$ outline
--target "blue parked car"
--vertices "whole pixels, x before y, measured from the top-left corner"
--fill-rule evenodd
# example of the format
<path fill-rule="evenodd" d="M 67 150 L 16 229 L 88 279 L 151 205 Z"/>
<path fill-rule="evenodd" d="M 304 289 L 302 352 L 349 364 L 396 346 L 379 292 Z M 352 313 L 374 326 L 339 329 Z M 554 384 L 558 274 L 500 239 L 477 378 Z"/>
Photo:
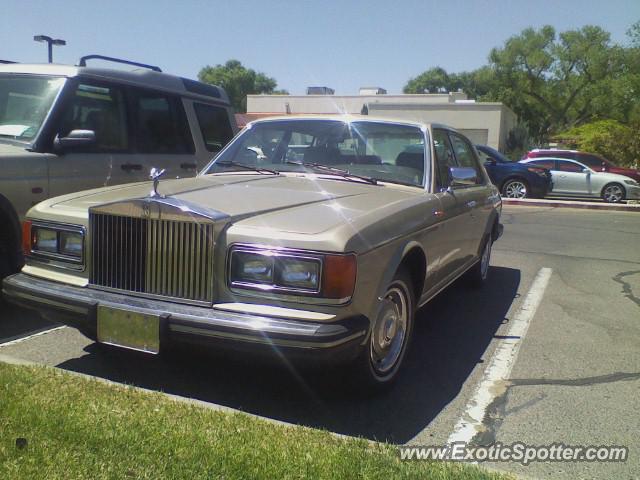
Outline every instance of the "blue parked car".
<path fill-rule="evenodd" d="M 491 180 L 499 189 L 504 198 L 529 198 L 534 197 L 543 198 L 551 189 L 551 174 L 549 170 L 541 167 L 536 167 L 512 161 L 507 157 L 498 151 L 490 147 L 483 145 L 475 145 L 480 157 L 484 164 L 485 168 Z"/>

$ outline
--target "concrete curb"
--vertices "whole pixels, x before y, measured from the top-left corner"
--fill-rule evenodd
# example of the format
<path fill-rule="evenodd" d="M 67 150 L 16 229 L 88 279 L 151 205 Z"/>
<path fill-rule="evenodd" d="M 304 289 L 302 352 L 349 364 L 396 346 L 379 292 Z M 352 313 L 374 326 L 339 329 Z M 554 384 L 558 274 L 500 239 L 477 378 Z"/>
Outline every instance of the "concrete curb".
<path fill-rule="evenodd" d="M 536 207 L 561 208 L 586 209 L 610 211 L 636 212 L 640 213 L 640 204 L 614 204 L 579 201 L 550 200 L 546 199 L 510 199 L 502 198 L 503 205 L 510 205 Z"/>

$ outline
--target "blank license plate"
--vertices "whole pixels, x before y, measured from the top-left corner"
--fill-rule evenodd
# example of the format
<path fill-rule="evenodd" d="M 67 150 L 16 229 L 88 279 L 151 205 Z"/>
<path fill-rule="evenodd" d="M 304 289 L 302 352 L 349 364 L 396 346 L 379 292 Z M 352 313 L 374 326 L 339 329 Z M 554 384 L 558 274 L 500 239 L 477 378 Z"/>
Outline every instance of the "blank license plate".
<path fill-rule="evenodd" d="M 159 334 L 159 327 L 160 323 L 159 316 L 145 314 L 98 305 L 97 314 L 97 336 L 98 342 L 150 353 L 158 353 L 160 345 Z"/>

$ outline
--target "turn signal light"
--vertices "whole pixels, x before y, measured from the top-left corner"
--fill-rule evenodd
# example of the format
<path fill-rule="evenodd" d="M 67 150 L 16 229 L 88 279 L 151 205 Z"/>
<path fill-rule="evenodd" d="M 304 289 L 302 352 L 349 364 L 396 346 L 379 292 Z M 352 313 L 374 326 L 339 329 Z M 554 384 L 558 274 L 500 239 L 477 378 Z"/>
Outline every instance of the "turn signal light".
<path fill-rule="evenodd" d="M 322 297 L 336 299 L 347 299 L 351 298 L 354 292 L 357 269 L 356 256 L 352 254 L 347 255 L 326 255 L 324 259 L 322 289 Z"/>
<path fill-rule="evenodd" d="M 29 219 L 22 222 L 22 248 L 24 256 L 30 255 L 33 243 L 32 232 L 32 223 Z"/>

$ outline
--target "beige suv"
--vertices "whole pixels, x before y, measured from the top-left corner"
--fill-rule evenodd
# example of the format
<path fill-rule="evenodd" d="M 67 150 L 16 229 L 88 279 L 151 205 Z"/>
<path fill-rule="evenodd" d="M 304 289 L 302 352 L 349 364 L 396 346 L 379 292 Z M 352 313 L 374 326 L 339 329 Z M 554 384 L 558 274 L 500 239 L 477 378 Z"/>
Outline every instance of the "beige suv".
<path fill-rule="evenodd" d="M 221 88 L 163 73 L 158 67 L 106 57 L 93 55 L 80 59 L 79 66 L 10 64 L 0 66 L 0 225 L 0 278 L 19 269 L 22 263 L 20 221 L 29 208 L 47 198 L 87 189 L 147 180 L 151 168 L 166 169 L 165 178 L 192 177 L 234 136 L 237 128 L 226 92 Z M 133 65 L 134 71 L 86 67 L 86 61 L 95 59 Z"/>

